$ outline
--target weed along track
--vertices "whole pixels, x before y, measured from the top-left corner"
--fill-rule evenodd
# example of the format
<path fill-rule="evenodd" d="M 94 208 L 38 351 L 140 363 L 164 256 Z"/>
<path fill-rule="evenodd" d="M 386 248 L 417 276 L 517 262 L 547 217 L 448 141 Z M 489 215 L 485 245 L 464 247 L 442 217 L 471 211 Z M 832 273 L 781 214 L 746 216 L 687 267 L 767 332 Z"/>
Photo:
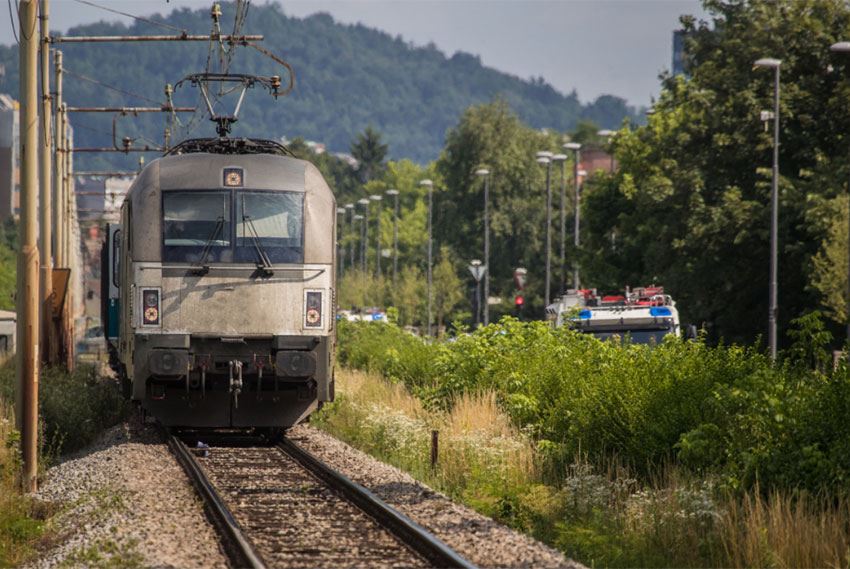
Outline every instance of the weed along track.
<path fill-rule="evenodd" d="M 352 482 L 288 440 L 278 445 L 269 445 L 254 439 L 220 439 L 210 442 L 209 448 L 195 449 L 196 438 L 169 436 L 169 445 L 204 499 L 209 514 L 220 533 L 233 566 L 302 568 L 324 566 L 357 568 L 380 567 L 474 567 L 443 543 L 406 517 L 382 502 L 367 490 Z"/>

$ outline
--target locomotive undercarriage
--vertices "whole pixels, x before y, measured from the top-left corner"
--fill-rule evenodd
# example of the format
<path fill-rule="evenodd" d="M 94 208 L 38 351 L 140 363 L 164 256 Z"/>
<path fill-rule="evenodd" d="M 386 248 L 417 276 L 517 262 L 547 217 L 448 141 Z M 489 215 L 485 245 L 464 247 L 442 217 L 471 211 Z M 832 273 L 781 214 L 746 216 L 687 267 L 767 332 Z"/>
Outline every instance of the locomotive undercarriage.
<path fill-rule="evenodd" d="M 319 401 L 331 400 L 333 389 L 327 337 L 280 336 L 257 338 L 169 335 L 136 340 L 134 397 L 140 400 L 144 409 L 158 417 L 164 425 L 191 427 L 288 427 L 298 423 L 317 408 Z M 145 377 L 143 385 L 137 381 Z"/>

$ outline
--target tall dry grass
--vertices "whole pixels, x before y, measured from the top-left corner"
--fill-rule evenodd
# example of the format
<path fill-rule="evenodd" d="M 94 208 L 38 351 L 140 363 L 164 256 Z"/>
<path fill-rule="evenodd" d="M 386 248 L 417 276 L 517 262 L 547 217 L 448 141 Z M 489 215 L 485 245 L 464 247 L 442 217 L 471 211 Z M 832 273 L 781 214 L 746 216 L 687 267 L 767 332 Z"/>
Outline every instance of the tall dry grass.
<path fill-rule="evenodd" d="M 850 566 L 850 500 L 846 497 L 813 496 L 805 492 L 793 493 L 770 492 L 766 497 L 758 493 L 758 489 L 740 499 L 733 499 L 725 504 L 725 512 L 718 526 L 728 566 L 737 568 L 760 567 L 799 568 L 806 567 L 841 568 Z"/>
<path fill-rule="evenodd" d="M 389 382 L 376 374 L 357 371 L 342 370 L 337 373 L 339 399 L 319 421 L 320 425 L 333 434 L 378 457 L 406 470 L 452 495 L 461 496 L 479 484 L 526 484 L 535 478 L 535 471 L 532 444 L 512 424 L 509 417 L 501 410 L 493 393 L 466 394 L 458 398 L 449 412 L 426 410 L 419 399 L 411 395 L 403 385 Z M 430 463 L 431 433 L 438 430 L 439 445 L 438 462 L 434 469 Z"/>
<path fill-rule="evenodd" d="M 839 497 L 816 497 L 800 493 L 761 493 L 756 489 L 741 496 L 722 492 L 712 479 L 701 479 L 671 464 L 657 467 L 648 481 L 641 483 L 628 467 L 614 457 L 602 464 L 591 464 L 585 456 L 576 457 L 554 481 L 532 441 L 516 428 L 492 391 L 465 393 L 455 398 L 448 412 L 428 410 L 402 386 L 372 373 L 342 370 L 337 375 L 339 399 L 320 416 L 316 424 L 338 437 L 404 470 L 486 514 L 529 533 L 588 565 L 610 567 L 719 567 L 834 568 L 850 566 L 850 499 Z M 437 468 L 430 468 L 430 430 L 439 430 L 440 450 Z"/>

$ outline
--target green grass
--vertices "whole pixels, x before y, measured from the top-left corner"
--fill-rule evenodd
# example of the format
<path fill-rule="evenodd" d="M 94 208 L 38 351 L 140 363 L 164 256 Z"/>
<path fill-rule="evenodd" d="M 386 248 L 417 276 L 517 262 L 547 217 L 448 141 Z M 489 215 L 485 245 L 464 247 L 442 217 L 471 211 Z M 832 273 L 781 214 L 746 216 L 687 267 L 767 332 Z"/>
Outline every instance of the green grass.
<path fill-rule="evenodd" d="M 15 310 L 14 294 L 16 289 L 16 256 L 14 251 L 4 244 L 0 242 L 0 310 Z"/>
<path fill-rule="evenodd" d="M 680 466 L 669 464 L 654 469 L 651 477 L 639 477 L 619 460 L 589 462 L 586 455 L 577 455 L 557 477 L 551 476 L 548 449 L 511 424 L 510 418 L 497 404 L 493 392 L 458 397 L 449 410 L 429 409 L 401 385 L 373 374 L 341 369 L 337 374 L 338 400 L 324 408 L 312 423 L 355 447 L 412 474 L 416 478 L 491 517 L 562 550 L 567 556 L 592 567 L 841 567 L 850 565 L 850 499 L 836 495 L 814 495 L 799 491 L 776 491 L 763 494 L 758 487 L 740 493 L 724 488 L 717 477 L 697 475 Z M 434 428 L 440 432 L 440 452 L 436 468 L 430 464 L 430 433 Z"/>
<path fill-rule="evenodd" d="M 129 410 L 112 381 L 98 378 L 91 367 L 81 367 L 72 374 L 58 368 L 43 370 L 40 379 L 40 447 L 39 460 L 41 473 L 58 455 L 81 449 L 106 428 L 119 422 Z M 17 566 L 34 554 L 38 544 L 49 532 L 51 511 L 48 505 L 36 502 L 21 494 L 20 436 L 16 428 L 13 408 L 15 375 L 14 366 L 9 362 L 0 367 L 0 567 Z M 82 552 L 81 564 L 103 566 L 125 566 L 137 559 L 131 551 L 112 554 L 108 552 L 101 558 L 89 559 L 91 552 Z"/>

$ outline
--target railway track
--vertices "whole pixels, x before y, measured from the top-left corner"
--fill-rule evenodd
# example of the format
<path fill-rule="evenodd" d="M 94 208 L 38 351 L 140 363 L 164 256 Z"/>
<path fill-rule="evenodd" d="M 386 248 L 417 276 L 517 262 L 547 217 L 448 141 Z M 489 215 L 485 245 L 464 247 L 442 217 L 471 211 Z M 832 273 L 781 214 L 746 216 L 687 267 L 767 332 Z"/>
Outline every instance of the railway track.
<path fill-rule="evenodd" d="M 167 434 L 167 443 L 203 499 L 207 513 L 222 538 L 226 553 L 233 567 L 447 567 L 470 568 L 474 566 L 420 526 L 382 501 L 369 491 L 331 468 L 290 440 L 274 445 L 263 444 L 254 438 L 233 438 L 210 441 L 210 448 L 201 450 L 191 448 L 177 435 Z"/>

